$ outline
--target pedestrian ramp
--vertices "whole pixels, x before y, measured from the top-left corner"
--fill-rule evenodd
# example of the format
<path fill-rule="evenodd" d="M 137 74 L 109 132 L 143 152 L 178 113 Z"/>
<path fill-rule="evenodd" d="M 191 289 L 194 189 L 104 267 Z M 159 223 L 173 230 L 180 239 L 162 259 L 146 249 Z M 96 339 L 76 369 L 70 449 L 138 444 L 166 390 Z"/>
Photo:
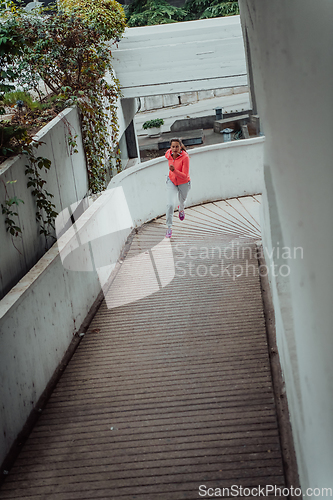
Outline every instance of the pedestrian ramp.
<path fill-rule="evenodd" d="M 285 480 L 269 359 L 257 256 L 260 233 L 259 215 L 260 195 L 210 203 L 186 209 L 186 219 L 181 222 L 175 217 L 172 240 L 165 238 L 165 216 L 141 226 L 128 240 L 109 289 L 98 311 L 63 374 L 0 491 L 0 499 L 41 500 L 101 499 L 106 500 L 194 500 L 211 497 L 233 498 L 242 491 L 249 498 L 257 497 L 259 487 L 273 498 L 280 498 L 278 488 L 284 488 Z"/>

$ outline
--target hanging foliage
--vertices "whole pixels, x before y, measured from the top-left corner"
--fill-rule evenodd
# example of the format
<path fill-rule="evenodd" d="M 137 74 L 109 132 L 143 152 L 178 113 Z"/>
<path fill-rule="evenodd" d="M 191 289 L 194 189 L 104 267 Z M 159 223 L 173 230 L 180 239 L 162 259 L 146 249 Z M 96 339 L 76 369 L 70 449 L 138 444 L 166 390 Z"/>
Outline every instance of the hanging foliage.
<path fill-rule="evenodd" d="M 202 19 L 220 17 L 235 15 L 239 15 L 239 8 L 238 1 L 214 0 L 187 0 L 185 5 L 185 9 L 189 11 L 188 19 Z"/>
<path fill-rule="evenodd" d="M 130 5 L 125 7 L 129 26 L 141 26 L 163 24 L 181 21 L 185 21 L 232 15 L 239 14 L 239 10 L 238 1 L 214 0 L 187 0 L 182 8 L 173 7 L 167 0 L 134 0 Z"/>
<path fill-rule="evenodd" d="M 90 191 L 94 193 L 105 189 L 107 181 L 107 169 L 111 155 L 115 157 L 119 170 L 119 154 L 117 108 L 117 101 L 120 95 L 119 83 L 112 75 L 111 52 L 109 39 L 120 39 L 125 28 L 125 17 L 121 6 L 113 0 L 104 0 L 93 7 L 86 2 L 76 2 L 74 8 L 67 7 L 62 11 L 56 9 L 52 11 L 42 8 L 27 12 L 6 0 L 0 0 L 1 21 L 0 26 L 0 114 L 14 108 L 15 113 L 11 120 L 0 120 L 0 160 L 17 153 L 26 153 L 28 161 L 25 172 L 28 177 L 28 187 L 35 199 L 37 208 L 36 219 L 47 242 L 54 229 L 54 219 L 57 214 L 45 181 L 40 175 L 43 170 L 49 170 L 51 163 L 48 159 L 34 156 L 39 143 L 34 142 L 28 131 L 33 127 L 40 126 L 68 106 L 77 105 L 81 112 L 81 124 L 83 140 L 87 162 Z M 22 201 L 7 197 L 1 206 L 7 228 L 12 236 L 19 236 L 21 231 L 16 221 L 13 207 Z M 75 137 L 68 131 L 68 145 L 72 154 L 76 151 Z M 48 91 L 47 95 L 41 91 L 41 81 L 45 84 Z"/>
<path fill-rule="evenodd" d="M 118 38 L 124 31 L 126 24 L 125 14 L 122 6 L 116 0 L 99 0 L 99 2 L 83 0 L 59 0 L 59 6 L 63 12 L 77 17 L 81 17 L 89 26 L 94 28 L 104 40 L 112 40 Z"/>
<path fill-rule="evenodd" d="M 126 9 L 126 13 L 128 21 L 128 26 L 132 27 L 137 26 L 156 25 L 161 24 L 172 23 L 185 20 L 187 13 L 184 9 L 175 7 L 171 5 L 165 0 L 134 0 Z"/>

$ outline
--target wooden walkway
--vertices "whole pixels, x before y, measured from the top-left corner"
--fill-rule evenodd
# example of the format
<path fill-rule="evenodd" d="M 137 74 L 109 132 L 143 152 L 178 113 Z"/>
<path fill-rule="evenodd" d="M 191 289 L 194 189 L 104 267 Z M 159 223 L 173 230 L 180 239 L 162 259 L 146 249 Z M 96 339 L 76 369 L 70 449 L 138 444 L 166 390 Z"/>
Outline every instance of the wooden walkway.
<path fill-rule="evenodd" d="M 186 221 L 175 220 L 172 241 L 165 239 L 165 217 L 144 225 L 133 238 L 108 294 L 66 369 L 40 418 L 0 491 L 0 499 L 43 500 L 101 499 L 106 500 L 175 500 L 208 498 L 207 488 L 232 488 L 234 493 L 240 489 L 268 485 L 282 487 L 285 483 L 267 347 L 262 301 L 255 247 L 260 235 L 258 220 L 259 197 L 248 197 L 186 209 Z M 224 490 L 224 498 L 234 498 L 230 491 Z"/>

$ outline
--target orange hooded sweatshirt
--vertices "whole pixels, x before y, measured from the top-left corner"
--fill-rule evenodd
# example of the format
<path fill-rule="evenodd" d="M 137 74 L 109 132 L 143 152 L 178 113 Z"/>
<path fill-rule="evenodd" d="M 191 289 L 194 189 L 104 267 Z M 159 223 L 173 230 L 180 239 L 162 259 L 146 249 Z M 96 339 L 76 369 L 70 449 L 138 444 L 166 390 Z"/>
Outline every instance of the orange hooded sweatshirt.
<path fill-rule="evenodd" d="M 182 151 L 175 160 L 173 158 L 171 148 L 165 153 L 165 157 L 169 160 L 168 161 L 169 166 L 174 165 L 175 170 L 173 171 L 169 170 L 169 178 L 176 186 L 190 182 L 189 169 L 189 157 L 186 151 Z"/>

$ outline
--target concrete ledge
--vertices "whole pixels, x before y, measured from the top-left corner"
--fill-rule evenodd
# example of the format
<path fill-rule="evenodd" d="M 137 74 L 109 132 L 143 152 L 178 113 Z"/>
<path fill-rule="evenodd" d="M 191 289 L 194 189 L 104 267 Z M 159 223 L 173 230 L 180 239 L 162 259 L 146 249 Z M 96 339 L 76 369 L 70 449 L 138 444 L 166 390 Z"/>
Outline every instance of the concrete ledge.
<path fill-rule="evenodd" d="M 76 334 L 105 283 L 105 267 L 109 278 L 117 259 L 132 228 L 126 219 L 127 226 L 115 233 L 114 220 L 106 215 L 119 210 L 122 215 L 126 210 L 126 206 L 120 207 L 119 189 L 101 196 L 91 205 L 72 228 L 67 231 L 11 291 L 0 301 L 0 378 L 2 382 L 0 393 L 1 406 L 0 417 L 2 428 L 0 435 L 0 463 L 3 461 L 62 359 L 74 335 Z M 108 247 L 104 253 L 98 238 L 113 234 L 112 248 Z M 103 265 L 97 266 L 101 259 L 102 254 Z"/>
<path fill-rule="evenodd" d="M 242 86 L 215 89 L 207 91 L 185 92 L 181 92 L 178 94 L 166 94 L 161 96 L 141 97 L 141 112 L 170 107 L 182 104 L 194 103 L 200 101 L 210 99 L 214 97 L 221 97 L 248 92 L 249 90 L 247 84 Z"/>
<path fill-rule="evenodd" d="M 214 200 L 226 199 L 234 197 L 261 193 L 263 188 L 263 144 L 265 139 L 263 136 L 246 140 L 215 144 L 194 149 L 188 151 L 190 158 L 190 172 L 192 184 L 187 203 L 190 206 Z M 109 188 L 122 186 L 134 226 L 138 226 L 158 216 L 165 214 L 166 197 L 164 187 L 168 173 L 168 166 L 165 157 L 160 157 L 145 162 L 126 170 L 115 176 L 109 184 Z"/>

